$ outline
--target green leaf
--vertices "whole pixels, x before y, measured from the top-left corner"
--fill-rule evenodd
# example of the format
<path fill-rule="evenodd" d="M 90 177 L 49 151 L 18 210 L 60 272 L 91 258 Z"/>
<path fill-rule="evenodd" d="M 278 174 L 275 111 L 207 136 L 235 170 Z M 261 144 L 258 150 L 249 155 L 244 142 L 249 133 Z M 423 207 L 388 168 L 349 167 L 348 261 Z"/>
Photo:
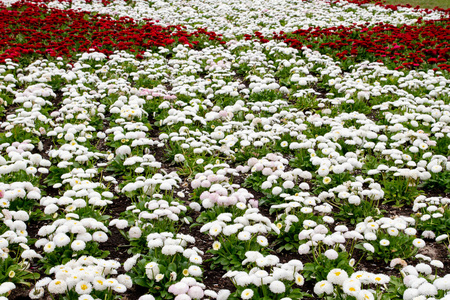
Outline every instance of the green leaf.
<path fill-rule="evenodd" d="M 134 280 L 137 285 L 145 287 L 150 288 L 150 286 L 147 278 L 143 279 L 145 278 L 135 278 Z"/>
<path fill-rule="evenodd" d="M 110 253 L 110 251 L 103 251 L 103 252 L 100 257 L 101 258 L 106 258 Z"/>
<path fill-rule="evenodd" d="M 310 263 L 307 263 L 304 265 L 304 269 L 302 270 L 307 271 L 311 271 L 311 272 L 315 270 L 316 267 L 315 264 Z"/>
<path fill-rule="evenodd" d="M 301 299 L 305 297 L 312 297 L 312 295 L 308 293 L 300 291 L 299 289 L 295 289 L 294 291 L 290 293 L 287 297 L 291 298 L 292 299 Z"/>
<path fill-rule="evenodd" d="M 290 250 L 294 248 L 295 247 L 291 244 L 286 244 L 284 248 L 289 251 Z"/>
<path fill-rule="evenodd" d="M 168 267 L 168 271 L 171 272 L 176 272 L 177 268 L 177 265 L 174 263 L 170 263 Z"/>

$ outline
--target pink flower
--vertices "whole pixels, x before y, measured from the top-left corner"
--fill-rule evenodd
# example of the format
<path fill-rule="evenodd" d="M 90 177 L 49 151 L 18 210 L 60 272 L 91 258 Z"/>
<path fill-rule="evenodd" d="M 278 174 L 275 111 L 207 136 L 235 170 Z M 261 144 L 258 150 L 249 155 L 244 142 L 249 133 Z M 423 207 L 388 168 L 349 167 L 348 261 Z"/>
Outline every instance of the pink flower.
<path fill-rule="evenodd" d="M 220 117 L 227 117 L 227 112 L 223 110 L 219 112 Z"/>
<path fill-rule="evenodd" d="M 175 295 L 178 295 L 185 294 L 188 292 L 189 288 L 190 287 L 186 284 L 182 282 L 178 282 L 178 283 L 171 285 L 168 289 L 169 292 Z"/>
<path fill-rule="evenodd" d="M 258 159 L 253 157 L 254 158 L 250 158 L 248 161 L 248 165 L 251 167 L 253 167 L 257 162 L 258 164 Z"/>
<path fill-rule="evenodd" d="M 211 186 L 211 182 L 207 180 L 203 180 L 201 183 L 201 187 L 205 188 L 209 188 Z"/>
<path fill-rule="evenodd" d="M 191 297 L 189 295 L 185 294 L 181 294 L 177 296 L 173 299 L 176 300 L 191 300 Z"/>
<path fill-rule="evenodd" d="M 258 171 L 262 171 L 264 167 L 262 163 L 258 163 L 254 165 L 255 170 Z"/>
<path fill-rule="evenodd" d="M 262 172 L 263 175 L 266 176 L 272 175 L 273 172 L 272 169 L 266 167 L 266 168 L 263 169 Z"/>
<path fill-rule="evenodd" d="M 148 95 L 152 93 L 152 90 L 148 89 L 144 89 L 146 88 L 139 90 L 139 96 L 144 96 Z"/>
<path fill-rule="evenodd" d="M 228 197 L 226 196 L 219 196 L 217 200 L 217 204 L 219 205 L 223 205 L 227 203 L 228 199 Z"/>
<path fill-rule="evenodd" d="M 209 180 L 212 184 L 212 182 L 216 182 L 218 179 L 218 177 L 216 175 L 212 174 L 207 177 L 208 178 L 208 182 Z"/>
<path fill-rule="evenodd" d="M 220 196 L 218 193 L 211 193 L 209 198 L 210 198 L 213 203 L 216 203 L 218 200 Z"/>
<path fill-rule="evenodd" d="M 210 197 L 211 194 L 207 191 L 204 191 L 200 196 L 200 200 L 203 200 Z"/>
<path fill-rule="evenodd" d="M 234 205 L 238 202 L 238 200 L 236 196 L 231 196 L 229 197 L 228 197 L 226 202 L 225 204 L 229 206 Z"/>
<path fill-rule="evenodd" d="M 200 187 L 201 182 L 199 180 L 195 179 L 193 181 L 192 179 L 191 186 L 193 189 L 198 189 L 196 188 Z"/>
<path fill-rule="evenodd" d="M 189 289 L 188 294 L 189 296 L 194 299 L 201 299 L 204 295 L 203 289 L 198 286 L 193 286 Z"/>
<path fill-rule="evenodd" d="M 259 204 L 258 200 L 252 199 L 248 201 L 250 205 L 254 208 L 258 208 Z"/>

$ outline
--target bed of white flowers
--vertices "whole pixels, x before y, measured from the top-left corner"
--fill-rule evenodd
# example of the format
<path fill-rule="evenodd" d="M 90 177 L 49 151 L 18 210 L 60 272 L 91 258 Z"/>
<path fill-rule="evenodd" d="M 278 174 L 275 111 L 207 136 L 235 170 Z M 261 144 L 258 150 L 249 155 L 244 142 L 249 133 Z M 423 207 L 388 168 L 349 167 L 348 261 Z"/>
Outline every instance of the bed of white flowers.
<path fill-rule="evenodd" d="M 30 299 L 126 299 L 203 299 L 299 299 L 305 297 L 325 299 L 450 299 L 450 276 L 447 272 L 450 222 L 450 162 L 450 78 L 446 72 L 427 70 L 392 70 L 380 63 L 363 62 L 343 71 L 338 60 L 305 47 L 300 51 L 274 39 L 264 44 L 241 37 L 259 30 L 264 36 L 276 31 L 290 32 L 302 28 L 374 23 L 413 24 L 418 18 L 439 19 L 442 13 L 402 8 L 396 11 L 373 5 L 360 6 L 343 1 L 332 7 L 325 1 L 130 1 L 116 1 L 106 6 L 77 0 L 72 2 L 49 2 L 50 7 L 77 9 L 120 16 L 160 19 L 162 25 L 183 24 L 188 31 L 203 26 L 226 37 L 226 44 L 204 45 L 200 51 L 184 45 L 145 52 L 142 60 L 123 50 L 108 56 L 98 52 L 80 53 L 72 64 L 62 58 L 37 60 L 25 66 L 9 61 L 0 65 L 0 95 L 3 106 L 0 127 L 0 299 L 14 299 L 24 289 Z M 112 259 L 103 246 L 111 239 L 112 229 L 126 238 L 126 255 Z M 205 275 L 215 271 L 224 275 L 220 282 L 209 283 Z M 120 212 L 111 212 L 110 206 L 124 207 Z M 31 234 L 33 223 L 41 226 Z"/>

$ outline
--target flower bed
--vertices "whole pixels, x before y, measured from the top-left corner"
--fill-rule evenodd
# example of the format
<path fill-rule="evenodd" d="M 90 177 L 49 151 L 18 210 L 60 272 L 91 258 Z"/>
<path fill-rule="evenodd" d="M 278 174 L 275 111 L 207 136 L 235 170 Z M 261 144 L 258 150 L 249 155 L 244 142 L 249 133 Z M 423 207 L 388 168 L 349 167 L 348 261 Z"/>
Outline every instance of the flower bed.
<path fill-rule="evenodd" d="M 311 297 L 318 299 L 448 299 L 449 266 L 450 98 L 450 77 L 448 71 L 448 22 L 445 11 L 342 2 L 280 2 L 264 8 L 260 2 L 137 2 L 66 1 L 4 2 L 0 73 L 0 299 L 176 299 L 297 299 Z M 357 26 L 350 24 L 346 18 L 358 14 Z"/>

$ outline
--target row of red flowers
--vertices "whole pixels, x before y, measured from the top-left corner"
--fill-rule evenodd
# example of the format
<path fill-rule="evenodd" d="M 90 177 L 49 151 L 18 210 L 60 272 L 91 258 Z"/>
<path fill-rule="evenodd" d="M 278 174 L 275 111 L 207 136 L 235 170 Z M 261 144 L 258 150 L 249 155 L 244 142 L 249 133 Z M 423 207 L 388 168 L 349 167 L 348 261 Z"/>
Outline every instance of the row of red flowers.
<path fill-rule="evenodd" d="M 413 6 L 409 4 L 398 4 L 394 5 L 390 4 L 386 4 L 385 0 L 380 1 L 378 0 L 344 0 L 347 2 L 359 5 L 360 6 L 368 4 L 373 4 L 377 6 L 380 6 L 386 9 L 390 9 L 396 11 L 401 7 L 412 8 L 414 7 Z M 439 11 L 450 15 L 450 8 L 446 9 L 438 7 L 437 6 L 433 8 L 433 10 L 425 8 L 425 9 L 420 7 L 419 5 L 418 5 L 413 8 L 417 9 L 422 9 L 428 13 L 430 13 L 434 10 L 435 11 Z M 331 1 L 334 3 L 340 2 L 340 0 L 333 0 L 335 1 Z M 68 0 L 58 0 L 61 1 L 70 1 Z"/>
<path fill-rule="evenodd" d="M 434 68 L 438 67 L 442 69 L 450 71 L 450 18 L 433 21 L 423 21 L 419 19 L 417 24 L 398 27 L 390 24 L 379 24 L 375 26 L 356 25 L 348 27 L 312 28 L 305 30 L 297 30 L 290 34 L 281 33 L 274 33 L 274 39 L 286 41 L 291 47 L 299 48 L 305 46 L 330 54 L 344 61 L 348 59 L 352 62 L 366 60 L 383 62 L 388 65 L 400 68 L 409 67 L 417 67 L 428 65 Z M 260 41 L 264 38 L 260 36 Z"/>
<path fill-rule="evenodd" d="M 129 17 L 123 17 L 117 20 L 107 15 L 71 10 L 50 9 L 44 4 L 30 3 L 23 0 L 14 4 L 9 8 L 0 5 L 0 63 L 9 58 L 16 61 L 21 58 L 25 58 L 35 55 L 41 57 L 55 57 L 60 56 L 69 57 L 77 53 L 86 52 L 91 48 L 106 54 L 111 54 L 115 50 L 129 50 L 136 53 L 138 59 L 145 50 L 153 47 L 166 46 L 178 43 L 182 43 L 194 47 L 201 40 L 211 40 L 224 43 L 219 35 L 202 29 L 192 33 L 185 31 L 183 26 L 179 25 L 164 27 L 147 19 L 145 24 L 139 24 Z"/>
<path fill-rule="evenodd" d="M 450 71 L 450 9 L 444 9 L 436 7 L 433 11 L 439 11 L 448 17 L 431 21 L 423 21 L 420 17 L 415 25 L 404 25 L 399 27 L 388 24 L 380 23 L 374 26 L 363 25 L 346 27 L 342 26 L 329 28 L 310 28 L 306 30 L 298 30 L 289 35 L 283 32 L 273 33 L 273 38 L 284 41 L 293 47 L 298 48 L 305 46 L 312 48 L 326 54 L 331 54 L 344 62 L 348 59 L 347 66 L 365 60 L 382 62 L 389 66 L 397 69 L 408 68 L 419 68 L 423 67 Z M 359 5 L 371 3 L 396 12 L 401 6 L 411 8 L 411 5 L 386 5 L 385 1 L 371 0 L 347 0 L 345 1 Z M 256 32 L 256 36 L 262 43 L 269 40 Z M 425 9 L 425 13 L 432 13 L 431 9 Z M 417 5 L 414 9 L 421 9 Z M 341 2 L 336 0 L 332 3 Z M 247 35 L 247 39 L 252 38 Z"/>
<path fill-rule="evenodd" d="M 55 1 L 53 0 L 32 0 L 33 3 L 42 3 L 46 4 Z M 112 1 L 106 0 L 98 0 L 102 5 L 106 6 L 112 3 Z M 58 2 L 63 3 L 67 3 L 71 5 L 73 1 L 71 0 L 57 0 Z M 84 0 L 85 3 L 91 4 L 95 1 L 91 0 Z M 132 0 L 126 0 L 127 4 Z"/>

